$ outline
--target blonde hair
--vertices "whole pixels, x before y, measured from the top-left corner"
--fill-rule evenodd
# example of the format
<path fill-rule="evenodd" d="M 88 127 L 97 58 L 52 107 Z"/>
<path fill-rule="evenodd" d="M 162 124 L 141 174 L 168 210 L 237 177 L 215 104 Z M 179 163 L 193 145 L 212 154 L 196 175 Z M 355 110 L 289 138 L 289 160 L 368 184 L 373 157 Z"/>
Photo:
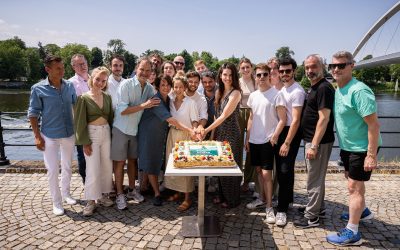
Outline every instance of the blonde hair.
<path fill-rule="evenodd" d="M 91 90 L 93 86 L 93 77 L 98 74 L 106 74 L 108 78 L 109 74 L 110 76 L 110 71 L 105 67 L 103 66 L 101 66 L 94 69 L 93 70 L 88 81 L 88 85 Z M 105 88 L 101 89 L 104 91 L 107 90 L 108 86 L 108 81 L 106 81 L 106 85 Z"/>
<path fill-rule="evenodd" d="M 205 62 L 202 60 L 198 60 L 194 62 L 194 66 L 199 66 L 197 65 L 204 64 L 205 66 Z"/>

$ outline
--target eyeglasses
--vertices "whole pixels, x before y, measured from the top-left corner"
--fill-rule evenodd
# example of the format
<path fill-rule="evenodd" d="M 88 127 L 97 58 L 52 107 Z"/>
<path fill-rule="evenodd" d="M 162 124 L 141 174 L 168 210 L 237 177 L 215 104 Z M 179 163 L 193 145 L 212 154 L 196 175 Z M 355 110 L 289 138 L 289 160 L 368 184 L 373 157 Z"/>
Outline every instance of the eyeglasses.
<path fill-rule="evenodd" d="M 256 77 L 260 79 L 260 78 L 264 77 L 268 77 L 269 73 L 258 73 L 257 72 Z"/>
<path fill-rule="evenodd" d="M 353 63 L 349 62 L 345 62 L 347 63 L 330 64 L 328 65 L 328 69 L 330 70 L 334 70 L 336 67 L 341 70 L 343 70 L 347 65 L 351 65 Z"/>
<path fill-rule="evenodd" d="M 282 74 L 289 74 L 294 70 L 292 69 L 286 69 L 284 70 L 279 70 L 279 73 Z"/>
<path fill-rule="evenodd" d="M 174 64 L 181 65 L 185 65 L 185 63 L 183 62 L 174 62 Z"/>

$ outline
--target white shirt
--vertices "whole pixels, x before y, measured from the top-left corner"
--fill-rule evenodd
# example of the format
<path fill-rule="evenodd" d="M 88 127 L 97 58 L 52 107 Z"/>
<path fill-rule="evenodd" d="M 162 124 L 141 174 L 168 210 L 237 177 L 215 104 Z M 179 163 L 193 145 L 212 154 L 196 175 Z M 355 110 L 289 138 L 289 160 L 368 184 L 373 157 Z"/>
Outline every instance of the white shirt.
<path fill-rule="evenodd" d="M 122 81 L 126 79 L 122 78 L 121 79 L 119 82 L 114 78 L 113 74 L 111 74 L 108 79 L 108 86 L 107 93 L 111 95 L 112 101 L 112 105 L 114 112 L 119 101 L 118 98 L 118 89 Z"/>
<path fill-rule="evenodd" d="M 204 91 L 204 87 L 200 79 L 199 85 L 197 91 L 198 93 L 202 94 Z"/>
<path fill-rule="evenodd" d="M 276 108 L 279 106 L 286 106 L 286 103 L 282 93 L 274 88 L 271 88 L 266 91 L 262 92 L 258 90 L 250 94 L 247 104 L 252 110 L 253 116 L 252 126 L 250 132 L 249 142 L 255 144 L 264 144 L 270 140 L 278 124 L 279 120 Z"/>
<path fill-rule="evenodd" d="M 192 122 L 194 121 L 198 121 L 198 117 L 199 117 L 197 108 L 195 102 L 190 99 L 186 97 L 185 97 L 181 105 L 177 111 L 174 104 L 174 99 L 171 100 L 170 105 L 170 112 L 172 116 L 173 117 L 180 122 L 186 126 L 190 128 L 192 128 Z"/>
<path fill-rule="evenodd" d="M 76 95 L 79 96 L 89 91 L 89 89 L 88 82 L 83 78 L 77 74 L 75 72 L 75 75 L 68 80 L 72 82 L 76 92 Z"/>
<path fill-rule="evenodd" d="M 199 116 L 199 120 L 203 119 L 207 120 L 208 119 L 208 115 L 207 111 L 208 107 L 207 105 L 207 101 L 204 95 L 199 93 L 200 92 L 195 91 L 194 95 L 190 96 L 186 96 L 188 97 L 195 102 L 197 107 Z"/>
<path fill-rule="evenodd" d="M 281 90 L 286 102 L 287 114 L 287 119 L 286 126 L 290 126 L 292 122 L 293 118 L 292 113 L 292 108 L 297 107 L 301 107 L 304 105 L 305 95 L 306 95 L 304 90 L 298 82 L 294 82 L 291 86 L 288 87 L 284 86 Z"/>

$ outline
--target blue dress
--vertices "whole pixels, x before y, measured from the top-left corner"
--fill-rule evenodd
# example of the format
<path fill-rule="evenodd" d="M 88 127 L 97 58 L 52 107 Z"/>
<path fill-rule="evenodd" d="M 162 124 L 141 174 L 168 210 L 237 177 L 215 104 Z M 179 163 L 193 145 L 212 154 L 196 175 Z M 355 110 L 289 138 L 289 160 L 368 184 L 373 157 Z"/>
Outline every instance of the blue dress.
<path fill-rule="evenodd" d="M 159 105 L 149 109 L 146 109 L 143 113 L 138 128 L 138 167 L 145 173 L 153 175 L 159 175 L 161 169 L 163 169 L 165 156 L 165 148 L 169 125 L 166 120 L 171 117 L 169 105 L 170 100 L 168 96 L 166 102 L 164 102 L 159 92 L 155 96 L 162 100 Z"/>

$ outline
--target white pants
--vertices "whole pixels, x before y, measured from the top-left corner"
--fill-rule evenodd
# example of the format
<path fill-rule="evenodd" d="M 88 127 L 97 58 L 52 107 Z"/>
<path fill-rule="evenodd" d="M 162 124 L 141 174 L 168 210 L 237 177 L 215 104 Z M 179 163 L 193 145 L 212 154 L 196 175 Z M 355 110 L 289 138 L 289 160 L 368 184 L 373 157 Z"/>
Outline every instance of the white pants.
<path fill-rule="evenodd" d="M 53 204 L 61 206 L 62 202 L 62 197 L 70 196 L 71 167 L 72 160 L 73 156 L 73 152 L 75 144 L 75 139 L 74 135 L 70 137 L 64 138 L 53 139 L 47 137 L 42 134 L 42 136 L 45 141 L 45 149 L 43 152 L 44 161 L 47 171 L 50 192 L 52 197 Z M 61 192 L 60 192 L 58 176 L 59 174 L 59 165 L 60 167 L 59 154 L 61 151 Z"/>
<path fill-rule="evenodd" d="M 111 138 L 111 134 L 109 125 L 103 125 L 99 126 L 93 125 L 89 125 L 88 128 L 90 140 L 92 141 L 92 154 L 88 157 L 85 153 L 86 166 L 86 170 L 85 191 L 84 195 L 86 200 L 93 200 L 100 199 L 103 193 L 108 193 L 112 191 L 112 161 L 110 157 Z"/>

